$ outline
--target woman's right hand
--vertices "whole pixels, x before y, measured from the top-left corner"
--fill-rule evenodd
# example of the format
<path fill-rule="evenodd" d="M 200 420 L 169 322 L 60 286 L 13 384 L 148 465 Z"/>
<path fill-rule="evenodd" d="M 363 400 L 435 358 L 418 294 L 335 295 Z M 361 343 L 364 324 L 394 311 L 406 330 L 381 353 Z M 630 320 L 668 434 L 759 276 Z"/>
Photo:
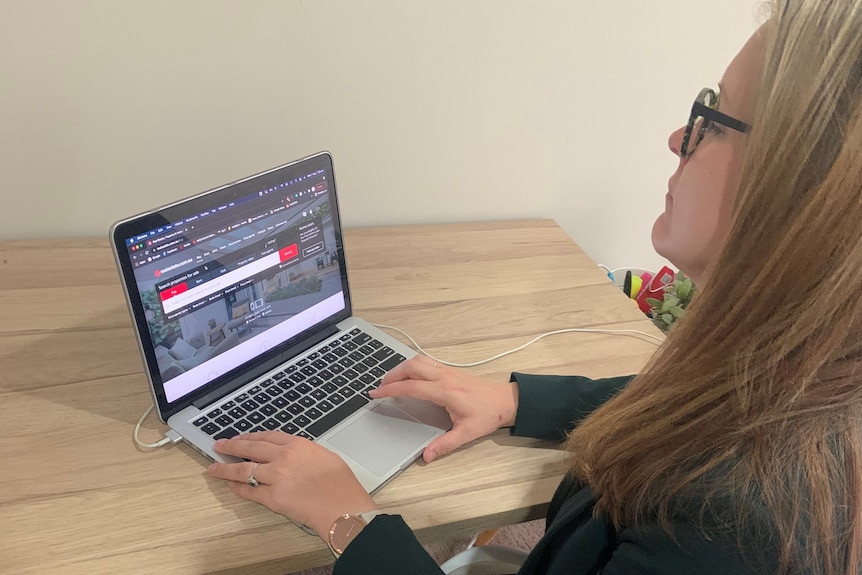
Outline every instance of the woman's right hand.
<path fill-rule="evenodd" d="M 515 383 L 500 383 L 489 381 L 437 363 L 426 356 L 417 356 L 398 365 L 385 375 L 379 388 L 370 392 L 372 398 L 407 397 L 430 401 L 445 408 L 453 423 L 452 429 L 430 443 L 425 449 L 423 457 L 426 462 L 430 462 L 473 440 L 489 434 L 500 428 L 513 425 L 518 403 L 518 389 Z"/>

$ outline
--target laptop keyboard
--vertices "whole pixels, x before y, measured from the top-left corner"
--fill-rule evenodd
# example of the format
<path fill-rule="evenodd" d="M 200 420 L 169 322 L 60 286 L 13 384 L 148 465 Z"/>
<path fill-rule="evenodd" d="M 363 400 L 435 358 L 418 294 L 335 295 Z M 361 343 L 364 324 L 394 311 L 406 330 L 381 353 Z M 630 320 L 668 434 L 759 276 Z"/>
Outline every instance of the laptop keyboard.
<path fill-rule="evenodd" d="M 378 386 L 383 375 L 407 358 L 355 327 L 301 360 L 226 401 L 206 414 L 194 420 L 193 424 L 215 439 L 229 438 L 239 434 L 267 430 L 279 430 L 310 439 L 316 439 L 370 401 L 368 391 Z"/>

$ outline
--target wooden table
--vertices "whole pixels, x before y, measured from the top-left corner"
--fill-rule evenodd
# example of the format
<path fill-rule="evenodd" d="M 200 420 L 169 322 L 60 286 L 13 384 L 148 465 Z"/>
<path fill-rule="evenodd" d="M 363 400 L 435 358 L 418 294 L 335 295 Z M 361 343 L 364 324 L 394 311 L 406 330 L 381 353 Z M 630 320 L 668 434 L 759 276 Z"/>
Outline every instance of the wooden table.
<path fill-rule="evenodd" d="M 0 458 L 4 466 L 0 498 L 0 573 L 38 573 L 281 574 L 333 561 L 325 545 L 264 508 L 233 496 L 225 483 L 207 478 L 204 458 L 183 444 L 148 451 L 135 447 L 132 429 L 150 402 L 141 362 L 106 238 L 0 242 Z M 522 344 L 539 333 L 568 327 L 634 329 L 661 334 L 552 220 L 531 220 L 354 229 L 346 231 L 347 260 L 357 314 L 371 321 L 402 327 L 437 357 L 456 362 L 475 361 Z M 432 464 L 416 463 L 376 495 L 382 509 L 402 514 L 423 541 L 460 535 L 541 517 L 566 465 L 561 452 L 546 442 L 511 437 L 503 430 Z M 475 373 L 506 381 L 511 370 L 606 376 L 637 372 L 657 347 L 645 338 L 587 333 L 549 336 L 523 351 L 471 370 Z M 151 415 L 142 429 L 143 441 L 158 441 L 165 428 Z"/>

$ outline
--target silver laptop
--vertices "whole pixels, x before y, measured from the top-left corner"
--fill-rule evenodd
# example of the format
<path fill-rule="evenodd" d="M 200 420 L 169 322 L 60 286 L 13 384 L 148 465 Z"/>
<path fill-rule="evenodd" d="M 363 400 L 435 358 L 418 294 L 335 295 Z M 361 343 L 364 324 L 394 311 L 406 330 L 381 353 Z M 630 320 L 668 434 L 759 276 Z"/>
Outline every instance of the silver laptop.
<path fill-rule="evenodd" d="M 416 352 L 353 315 L 331 154 L 323 152 L 118 222 L 111 227 L 110 236 L 158 416 L 199 452 L 214 461 L 232 460 L 213 451 L 214 440 L 259 430 L 278 430 L 315 440 L 343 457 L 369 493 L 376 490 L 415 460 L 430 441 L 452 427 L 446 411 L 432 404 L 407 400 L 371 400 L 368 394 L 386 372 Z"/>

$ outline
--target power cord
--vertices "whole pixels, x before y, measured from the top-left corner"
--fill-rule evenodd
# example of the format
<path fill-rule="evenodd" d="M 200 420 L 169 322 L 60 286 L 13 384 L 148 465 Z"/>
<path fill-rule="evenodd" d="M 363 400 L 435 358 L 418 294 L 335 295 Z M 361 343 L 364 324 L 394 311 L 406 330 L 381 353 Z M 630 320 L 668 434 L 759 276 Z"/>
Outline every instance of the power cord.
<path fill-rule="evenodd" d="M 165 437 L 156 443 L 145 443 L 140 440 L 139 435 L 140 428 L 143 422 L 153 409 L 153 405 L 151 404 L 140 418 L 135 426 L 133 436 L 134 441 L 141 447 L 151 449 L 158 448 L 171 442 L 176 443 L 182 439 L 181 436 L 172 430 L 165 433 Z"/>
<path fill-rule="evenodd" d="M 393 330 L 405 336 L 419 352 L 440 363 L 448 366 L 461 368 L 478 366 L 498 359 L 524 349 L 543 338 L 549 336 L 558 334 L 575 332 L 590 333 L 599 333 L 615 335 L 640 335 L 656 341 L 658 346 L 665 339 L 637 330 L 612 330 L 577 328 L 572 328 L 562 329 L 544 333 L 534 338 L 526 343 L 507 351 L 498 354 L 486 359 L 468 363 L 456 363 L 443 360 L 432 355 L 425 350 L 408 334 L 399 328 L 392 326 L 380 324 L 372 324 L 379 328 Z"/>

